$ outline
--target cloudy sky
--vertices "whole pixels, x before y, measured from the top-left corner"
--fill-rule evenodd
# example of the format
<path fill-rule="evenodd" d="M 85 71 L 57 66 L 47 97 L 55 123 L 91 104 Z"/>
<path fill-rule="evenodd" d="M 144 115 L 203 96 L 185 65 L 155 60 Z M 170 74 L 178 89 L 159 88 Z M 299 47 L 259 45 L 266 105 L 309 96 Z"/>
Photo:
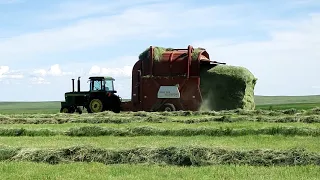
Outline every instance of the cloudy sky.
<path fill-rule="evenodd" d="M 208 0 L 178 0 L 174 1 L 160 0 L 94 0 L 90 1 L 78 0 L 57 0 L 53 1 L 33 0 L 0 0 L 0 74 L 1 96 L 0 101 L 26 101 L 63 100 L 65 91 L 71 91 L 71 78 L 82 77 L 82 90 L 88 90 L 87 78 L 92 75 L 110 75 L 116 78 L 115 85 L 119 95 L 124 98 L 129 98 L 131 90 L 131 69 L 141 52 L 150 45 L 179 48 L 185 48 L 189 45 L 206 48 L 210 54 L 211 59 L 233 65 L 243 66 L 249 69 L 258 79 L 255 91 L 256 95 L 297 95 L 320 94 L 320 0 L 296 0 L 240 1 L 232 0 L 228 1 Z"/>

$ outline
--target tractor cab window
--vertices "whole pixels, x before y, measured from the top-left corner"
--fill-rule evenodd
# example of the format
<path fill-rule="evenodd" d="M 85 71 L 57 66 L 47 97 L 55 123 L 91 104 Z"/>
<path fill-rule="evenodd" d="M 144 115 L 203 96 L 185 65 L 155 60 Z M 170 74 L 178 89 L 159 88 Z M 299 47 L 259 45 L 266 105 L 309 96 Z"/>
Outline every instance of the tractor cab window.
<path fill-rule="evenodd" d="M 108 91 L 113 91 L 114 90 L 113 81 L 111 80 L 105 80 L 105 90 Z"/>
<path fill-rule="evenodd" d="M 103 89 L 102 86 L 103 88 L 102 81 L 96 80 L 94 81 L 92 81 L 90 85 L 90 90 L 93 91 L 101 91 Z"/>

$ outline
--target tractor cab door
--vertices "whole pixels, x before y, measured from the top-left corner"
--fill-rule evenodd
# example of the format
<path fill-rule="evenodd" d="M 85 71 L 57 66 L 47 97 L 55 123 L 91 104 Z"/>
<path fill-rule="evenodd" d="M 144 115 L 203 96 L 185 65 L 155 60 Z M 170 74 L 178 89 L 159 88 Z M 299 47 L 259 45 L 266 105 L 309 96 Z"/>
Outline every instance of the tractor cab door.
<path fill-rule="evenodd" d="M 112 93 L 117 93 L 117 92 L 114 88 L 114 82 L 113 84 L 114 80 L 108 79 L 104 81 L 104 87 L 105 91 Z"/>
<path fill-rule="evenodd" d="M 111 92 L 109 91 L 114 91 L 114 87 L 113 80 L 105 80 L 104 83 L 104 87 L 105 91 Z"/>
<path fill-rule="evenodd" d="M 104 91 L 104 86 L 103 82 L 105 81 L 97 80 L 92 80 L 90 83 L 90 92 Z"/>

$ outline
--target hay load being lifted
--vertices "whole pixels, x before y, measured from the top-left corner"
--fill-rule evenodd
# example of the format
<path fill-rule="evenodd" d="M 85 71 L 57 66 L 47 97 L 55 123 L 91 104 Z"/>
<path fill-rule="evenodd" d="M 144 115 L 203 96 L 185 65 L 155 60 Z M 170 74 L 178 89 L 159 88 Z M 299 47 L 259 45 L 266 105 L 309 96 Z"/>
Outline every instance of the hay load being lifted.
<path fill-rule="evenodd" d="M 202 96 L 204 101 L 201 108 L 204 110 L 227 110 L 240 108 L 241 109 L 251 110 L 255 109 L 254 94 L 254 90 L 257 80 L 251 72 L 247 69 L 243 67 L 226 65 L 219 65 L 209 69 L 202 68 L 200 73 L 201 79 L 200 85 Z"/>

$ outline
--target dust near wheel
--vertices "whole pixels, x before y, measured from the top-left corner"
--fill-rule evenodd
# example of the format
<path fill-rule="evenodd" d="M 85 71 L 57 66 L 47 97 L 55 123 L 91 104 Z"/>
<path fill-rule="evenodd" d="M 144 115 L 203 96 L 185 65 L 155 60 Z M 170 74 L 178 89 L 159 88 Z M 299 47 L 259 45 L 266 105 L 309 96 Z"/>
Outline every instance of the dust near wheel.
<path fill-rule="evenodd" d="M 97 99 L 92 99 L 90 102 L 89 106 L 90 110 L 90 112 L 95 113 L 104 111 L 103 110 L 103 104 L 101 100 Z"/>
<path fill-rule="evenodd" d="M 166 103 L 165 105 L 164 103 L 162 110 L 165 111 L 176 111 L 176 109 L 174 105 L 170 103 Z"/>

